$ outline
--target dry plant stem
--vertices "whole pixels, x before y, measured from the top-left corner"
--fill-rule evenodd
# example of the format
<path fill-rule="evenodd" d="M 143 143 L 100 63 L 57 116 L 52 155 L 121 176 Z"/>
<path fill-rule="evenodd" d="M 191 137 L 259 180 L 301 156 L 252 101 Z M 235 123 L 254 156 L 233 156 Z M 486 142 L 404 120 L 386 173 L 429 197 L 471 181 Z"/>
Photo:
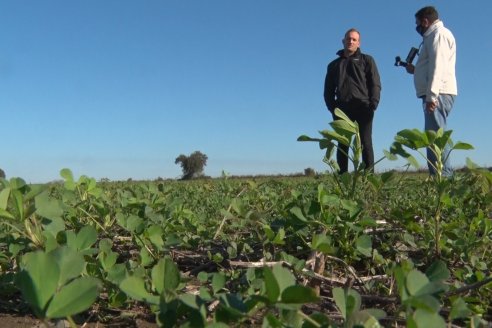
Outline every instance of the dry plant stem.
<path fill-rule="evenodd" d="M 222 220 L 218 229 L 213 238 L 213 240 L 216 240 L 218 237 L 224 225 L 227 218 L 228 217 L 224 216 L 223 220 Z M 247 187 L 245 187 L 239 192 L 235 198 L 238 198 L 243 192 L 247 190 Z M 232 208 L 232 204 L 228 206 L 227 212 L 230 212 L 231 208 Z"/>
<path fill-rule="evenodd" d="M 472 290 L 477 289 L 491 282 L 492 282 L 492 277 L 489 277 L 481 281 L 474 283 L 470 285 L 467 285 L 452 291 L 447 292 L 445 295 L 447 297 L 467 292 Z"/>
<path fill-rule="evenodd" d="M 89 217 L 93 222 L 103 230 L 105 234 L 108 234 L 107 230 L 89 213 L 82 208 L 78 208 L 78 210 L 79 210 Z"/>
<path fill-rule="evenodd" d="M 254 268 L 269 267 L 280 264 L 290 268 L 293 266 L 289 263 L 284 261 L 264 262 L 252 262 L 232 261 L 228 261 L 228 264 L 232 267 Z M 324 283 L 339 285 L 345 285 L 349 279 L 343 278 L 331 277 L 327 277 L 321 274 L 316 273 L 311 270 L 304 268 L 302 271 L 302 273 L 307 275 L 314 276 L 314 278 L 326 282 Z M 362 284 L 370 281 L 379 280 L 385 280 L 391 278 L 386 275 L 375 275 L 377 276 L 357 277 L 357 281 Z"/>
<path fill-rule="evenodd" d="M 338 258 L 333 256 L 327 255 L 326 256 L 326 260 L 332 260 L 339 263 L 343 264 L 348 271 L 359 284 L 361 284 L 361 287 L 365 290 L 363 291 L 368 292 L 365 287 L 364 284 L 364 280 L 363 282 L 356 273 L 354 268 L 341 259 Z"/>
<path fill-rule="evenodd" d="M 301 316 L 308 322 L 315 327 L 321 327 L 321 324 L 320 324 L 316 321 L 310 317 L 300 310 L 298 310 L 297 313 Z"/>
<path fill-rule="evenodd" d="M 311 262 L 312 271 L 317 275 L 319 275 L 323 276 L 323 274 L 325 270 L 326 262 L 325 255 L 322 253 L 318 251 L 313 251 L 308 262 Z M 321 284 L 321 280 L 317 279 L 314 279 L 309 282 L 310 286 L 315 290 L 316 295 L 320 296 Z"/>

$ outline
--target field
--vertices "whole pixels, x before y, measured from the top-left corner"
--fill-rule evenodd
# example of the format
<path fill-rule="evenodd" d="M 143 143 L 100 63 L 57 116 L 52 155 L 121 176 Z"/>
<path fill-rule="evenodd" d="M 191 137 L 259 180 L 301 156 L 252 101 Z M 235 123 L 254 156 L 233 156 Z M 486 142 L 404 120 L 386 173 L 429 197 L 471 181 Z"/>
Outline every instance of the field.
<path fill-rule="evenodd" d="M 46 325 L 96 327 L 204 327 L 297 327 L 406 326 L 410 327 L 487 326 L 492 320 L 492 255 L 492 179 L 489 171 L 473 169 L 458 173 L 452 179 L 434 180 L 424 175 L 398 172 L 287 177 L 220 178 L 187 181 L 99 182 L 85 176 L 75 178 L 69 170 L 61 170 L 62 182 L 43 185 L 28 185 L 21 178 L 0 179 L 0 282 L 0 326 L 29 327 Z"/>

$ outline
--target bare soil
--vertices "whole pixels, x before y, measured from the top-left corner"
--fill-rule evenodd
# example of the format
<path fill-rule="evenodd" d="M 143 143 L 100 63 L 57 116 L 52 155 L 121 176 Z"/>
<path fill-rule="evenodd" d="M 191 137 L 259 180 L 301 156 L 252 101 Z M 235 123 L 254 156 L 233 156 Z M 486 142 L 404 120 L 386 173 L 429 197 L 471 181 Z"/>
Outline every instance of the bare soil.
<path fill-rule="evenodd" d="M 158 326 L 155 322 L 151 322 L 139 318 L 135 319 L 115 319 L 114 322 L 103 323 L 99 322 L 88 322 L 77 324 L 79 327 L 90 328 L 114 328 L 118 327 L 125 328 L 157 328 Z M 18 314 L 6 314 L 0 313 L 0 327 L 11 328 L 47 328 L 45 324 L 40 320 L 30 315 L 26 315 L 22 316 Z M 50 322 L 48 327 L 59 328 L 70 328 L 68 322 L 64 321 L 60 321 L 58 322 Z"/>

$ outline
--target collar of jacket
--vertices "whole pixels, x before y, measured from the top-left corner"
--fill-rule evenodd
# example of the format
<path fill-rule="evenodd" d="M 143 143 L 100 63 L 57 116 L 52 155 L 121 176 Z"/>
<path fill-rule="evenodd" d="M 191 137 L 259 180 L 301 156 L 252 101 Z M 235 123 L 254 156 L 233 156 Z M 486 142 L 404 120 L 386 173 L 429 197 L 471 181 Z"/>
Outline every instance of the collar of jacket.
<path fill-rule="evenodd" d="M 443 26 L 444 26 L 442 21 L 440 20 L 436 20 L 427 30 L 424 34 L 423 37 L 426 37 L 432 34 L 439 28 Z"/>
<path fill-rule="evenodd" d="M 337 53 L 338 56 L 343 58 L 356 57 L 360 56 L 361 52 L 359 47 L 354 54 L 348 57 L 345 57 L 344 53 L 344 49 L 339 50 Z"/>

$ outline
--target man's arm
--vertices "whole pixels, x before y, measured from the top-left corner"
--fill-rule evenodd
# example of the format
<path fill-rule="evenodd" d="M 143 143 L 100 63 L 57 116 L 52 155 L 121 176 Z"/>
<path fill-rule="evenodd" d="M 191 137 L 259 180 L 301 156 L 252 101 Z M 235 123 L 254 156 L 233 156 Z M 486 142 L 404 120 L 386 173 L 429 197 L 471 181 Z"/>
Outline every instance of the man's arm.
<path fill-rule="evenodd" d="M 328 109 L 331 113 L 333 113 L 336 107 L 335 93 L 336 87 L 336 83 L 335 78 L 333 72 L 334 71 L 332 65 L 329 65 L 327 69 L 327 73 L 325 77 L 324 90 L 324 97 L 325 103 Z"/>
<path fill-rule="evenodd" d="M 370 67 L 368 79 L 368 88 L 370 99 L 370 106 L 373 111 L 377 109 L 380 99 L 381 85 L 380 76 L 378 71 L 377 66 L 373 58 L 369 56 L 369 63 Z"/>
<path fill-rule="evenodd" d="M 407 72 L 408 73 L 413 75 L 415 70 L 415 66 L 412 64 L 408 63 L 405 68 Z"/>

